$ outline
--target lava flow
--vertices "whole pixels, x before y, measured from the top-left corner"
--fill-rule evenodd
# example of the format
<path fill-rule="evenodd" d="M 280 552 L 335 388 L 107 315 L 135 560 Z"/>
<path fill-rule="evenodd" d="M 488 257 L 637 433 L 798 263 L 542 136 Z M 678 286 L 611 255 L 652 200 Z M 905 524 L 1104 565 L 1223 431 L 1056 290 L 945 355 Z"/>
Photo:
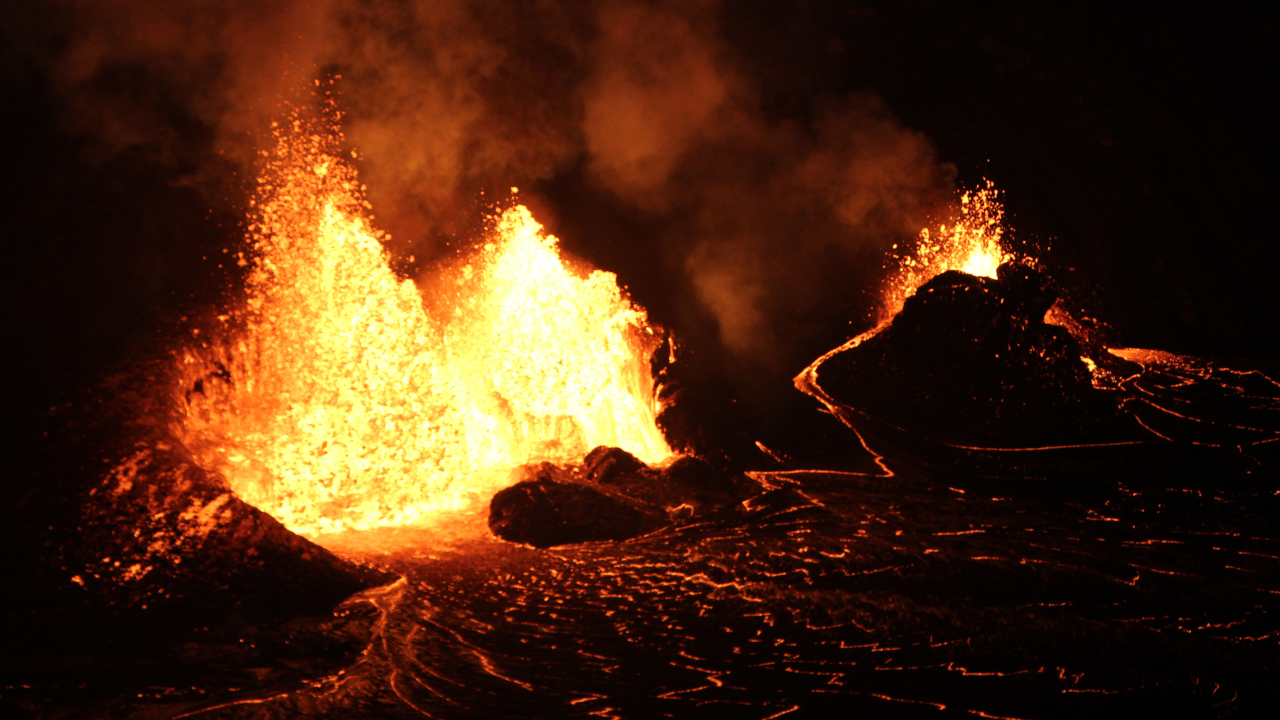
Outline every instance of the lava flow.
<path fill-rule="evenodd" d="M 265 153 L 246 252 L 238 257 L 250 270 L 244 304 L 222 316 L 221 336 L 183 353 L 180 388 L 187 412 L 178 433 L 198 463 L 223 475 L 239 497 L 276 517 L 290 529 L 307 535 L 420 522 L 439 510 L 458 509 L 496 489 L 516 466 L 535 460 L 571 461 L 602 444 L 625 448 L 648 463 L 661 463 L 674 455 L 656 425 L 657 405 L 647 358 L 661 341 L 642 310 L 628 300 L 611 272 L 577 272 L 565 267 L 554 236 L 547 235 L 524 206 L 513 206 L 494 220 L 483 244 L 465 258 L 440 270 L 440 280 L 426 303 L 416 284 L 393 273 L 353 166 L 339 154 L 342 138 L 337 119 L 316 121 L 297 111 L 274 131 L 275 147 Z"/>

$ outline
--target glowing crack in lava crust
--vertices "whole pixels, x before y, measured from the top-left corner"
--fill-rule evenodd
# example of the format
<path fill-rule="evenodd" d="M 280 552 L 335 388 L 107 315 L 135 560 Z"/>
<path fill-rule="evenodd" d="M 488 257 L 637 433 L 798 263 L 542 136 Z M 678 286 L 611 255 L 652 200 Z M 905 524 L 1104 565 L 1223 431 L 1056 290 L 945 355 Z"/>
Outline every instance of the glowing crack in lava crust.
<path fill-rule="evenodd" d="M 244 304 L 223 316 L 223 336 L 182 355 L 181 389 L 187 412 L 178 432 L 198 463 L 222 474 L 239 497 L 276 517 L 293 531 L 311 534 L 420 522 L 436 511 L 462 508 L 502 484 L 515 466 L 535 460 L 575 461 L 596 445 L 619 446 L 650 463 L 661 463 L 674 455 L 656 425 L 657 411 L 648 357 L 661 342 L 641 309 L 630 302 L 608 271 L 574 272 L 564 265 L 554 236 L 547 235 L 524 206 L 511 207 L 495 219 L 481 247 L 441 270 L 426 299 L 412 280 L 398 278 L 389 265 L 353 166 L 339 156 L 342 137 L 336 121 L 310 121 L 297 112 L 274 130 L 275 148 L 266 151 L 248 237 L 250 270 Z"/>

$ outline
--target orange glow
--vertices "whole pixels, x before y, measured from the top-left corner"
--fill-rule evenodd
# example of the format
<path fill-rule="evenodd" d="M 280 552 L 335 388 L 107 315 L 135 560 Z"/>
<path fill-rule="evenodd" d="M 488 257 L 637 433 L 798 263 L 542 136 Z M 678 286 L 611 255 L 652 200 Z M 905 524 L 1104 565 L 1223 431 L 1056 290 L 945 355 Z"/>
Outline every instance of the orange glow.
<path fill-rule="evenodd" d="M 1093 333 L 1087 326 L 1079 321 L 1067 310 L 1062 301 L 1058 300 L 1047 310 L 1043 319 L 1044 323 L 1060 327 L 1066 330 L 1080 342 L 1082 346 L 1088 347 L 1094 344 Z M 1097 364 L 1090 360 L 1085 363 L 1090 366 L 1091 370 L 1095 370 Z"/>
<path fill-rule="evenodd" d="M 308 535 L 421 523 L 440 511 L 459 509 L 488 498 L 517 465 L 536 460 L 578 461 L 596 444 L 620 446 L 649 463 L 663 463 L 674 455 L 658 429 L 648 357 L 659 342 L 642 309 L 628 301 L 611 272 L 569 270 L 561 259 L 556 238 L 547 234 L 524 206 L 513 207 L 496 218 L 481 247 L 445 269 L 425 302 L 418 286 L 392 272 L 354 168 L 339 155 L 342 138 L 336 122 L 313 122 L 296 114 L 275 131 L 275 147 L 265 156 L 248 237 L 250 252 L 239 260 L 251 266 L 245 305 L 220 317 L 227 329 L 222 339 L 182 356 L 182 393 L 187 411 L 178 433 L 200 466 L 220 472 L 239 497 L 276 517 L 289 528 Z"/>
<path fill-rule="evenodd" d="M 923 229 L 910 251 L 896 255 L 897 273 L 888 280 L 882 302 L 880 321 L 885 323 L 900 311 L 905 301 L 918 288 L 940 273 L 950 270 L 956 270 L 977 276 L 995 277 L 999 265 L 1012 257 L 1002 246 L 1003 228 L 1003 206 L 998 199 L 999 192 L 989 180 L 980 189 L 963 193 L 960 200 L 959 216 L 953 225 L 941 225 L 935 230 Z"/>

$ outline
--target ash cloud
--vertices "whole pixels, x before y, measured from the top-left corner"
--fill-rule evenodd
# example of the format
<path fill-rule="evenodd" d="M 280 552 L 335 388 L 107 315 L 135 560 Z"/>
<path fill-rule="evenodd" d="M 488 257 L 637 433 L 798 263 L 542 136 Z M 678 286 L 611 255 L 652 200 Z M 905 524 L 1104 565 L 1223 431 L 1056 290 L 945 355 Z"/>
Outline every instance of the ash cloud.
<path fill-rule="evenodd" d="M 645 220 L 651 231 L 628 253 L 660 258 L 657 283 L 632 282 L 627 267 L 611 267 L 646 306 L 666 308 L 658 321 L 713 330 L 717 354 L 743 386 L 794 374 L 837 334 L 852 334 L 847 321 L 868 319 L 888 246 L 912 236 L 952 199 L 953 169 L 939 161 L 926 137 L 903 126 L 873 94 L 831 97 L 791 112 L 772 110 L 758 70 L 722 29 L 729 8 L 711 0 L 692 2 L 609 0 L 587 3 L 468 1 L 332 0 L 241 3 L 224 0 L 110 3 L 69 0 L 57 6 L 62 44 L 49 66 L 68 108 L 68 122 L 115 148 L 145 148 L 161 161 L 188 165 L 194 183 L 218 184 L 208 168 L 224 163 L 249 178 L 255 143 L 274 116 L 320 73 L 339 74 L 346 129 L 381 225 L 393 233 L 392 251 L 424 260 L 443 252 L 450 236 L 463 237 L 485 211 L 482 190 L 491 198 L 516 184 L 534 196 L 558 183 L 574 183 Z M 553 214 L 567 218 L 577 210 L 552 204 Z"/>

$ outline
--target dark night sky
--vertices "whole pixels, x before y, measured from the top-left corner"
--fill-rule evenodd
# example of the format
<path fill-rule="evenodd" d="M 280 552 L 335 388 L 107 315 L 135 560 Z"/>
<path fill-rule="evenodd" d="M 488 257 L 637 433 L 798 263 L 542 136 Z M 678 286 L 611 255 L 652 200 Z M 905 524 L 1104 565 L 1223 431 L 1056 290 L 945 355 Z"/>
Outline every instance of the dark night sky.
<path fill-rule="evenodd" d="M 1051 243 L 1046 261 L 1079 287 L 1114 330 L 1115 342 L 1209 355 L 1273 358 L 1280 355 L 1277 218 L 1276 18 L 1202 2 L 1115 9 L 1105 3 L 729 2 L 718 12 L 719 32 L 753 81 L 760 114 L 778 122 L 808 123 L 817 108 L 855 93 L 875 93 L 906 128 L 923 133 L 966 187 L 987 176 L 1002 189 L 1017 238 Z M 155 352 L 176 317 L 216 300 L 232 282 L 209 261 L 237 237 L 244 198 L 243 178 L 217 166 L 211 129 L 175 99 L 168 106 L 147 75 L 114 77 L 116 93 L 157 96 L 177 149 L 107 147 L 74 121 L 72 106 L 49 78 L 51 61 L 64 41 L 58 23 L 23 5 L 5 15 L 0 73 L 0 162 L 3 166 L 4 299 L 8 410 L 18 424 L 140 353 Z M 647 236 L 667 232 L 671 218 L 622 204 L 584 178 L 581 164 L 566 163 L 533 186 L 535 197 L 551 207 L 551 224 L 570 249 L 615 272 L 656 318 L 702 344 L 708 357 L 720 357 L 706 313 L 692 312 L 689 286 L 654 250 Z M 822 329 L 798 337 L 776 374 L 742 376 L 786 388 L 795 363 L 866 327 L 865 287 L 828 304 L 809 303 L 809 324 Z M 228 180 L 222 192 L 189 180 L 200 169 Z M 840 287 L 830 268 L 814 267 L 821 287 Z"/>

